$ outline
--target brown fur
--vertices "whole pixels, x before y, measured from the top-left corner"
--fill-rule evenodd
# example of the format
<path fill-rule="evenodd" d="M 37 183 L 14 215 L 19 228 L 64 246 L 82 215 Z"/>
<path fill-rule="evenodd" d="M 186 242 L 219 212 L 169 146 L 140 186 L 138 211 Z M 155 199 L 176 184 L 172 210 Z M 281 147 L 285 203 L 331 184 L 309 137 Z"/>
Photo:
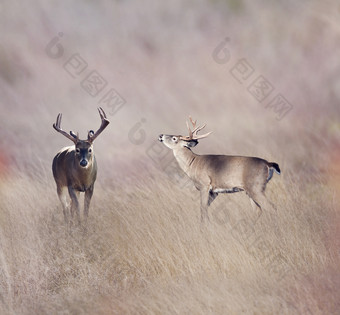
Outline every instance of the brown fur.
<path fill-rule="evenodd" d="M 67 193 L 65 192 L 66 188 L 71 199 L 71 205 L 70 209 L 72 218 L 75 210 L 76 212 L 77 220 L 80 225 L 80 215 L 78 197 L 80 192 L 85 192 L 84 209 L 85 222 L 87 220 L 90 203 L 93 193 L 94 185 L 97 175 L 97 165 L 93 150 L 93 142 L 107 126 L 109 122 L 103 109 L 99 106 L 98 110 L 101 120 L 101 127 L 95 132 L 92 130 L 89 131 L 87 140 L 80 140 L 77 134 L 70 130 L 70 135 L 61 129 L 61 125 L 62 113 L 58 114 L 56 122 L 53 126 L 55 130 L 62 134 L 76 144 L 70 147 L 63 148 L 53 159 L 52 168 L 53 174 L 57 187 L 57 193 L 63 207 L 64 218 L 67 223 L 69 215 L 68 213 Z"/>
<path fill-rule="evenodd" d="M 82 157 L 76 154 L 76 147 L 84 149 L 82 150 L 92 149 L 92 145 L 86 141 L 80 141 L 74 146 L 64 148 L 53 158 L 52 169 L 54 178 L 57 185 L 57 192 L 63 207 L 65 221 L 68 222 L 68 208 L 65 193 L 65 189 L 67 188 L 71 201 L 71 214 L 72 218 L 75 210 L 76 212 L 78 223 L 80 223 L 80 215 L 78 198 L 79 192 L 85 192 L 84 212 L 85 220 L 87 219 L 90 203 L 97 175 L 97 165 L 95 157 L 93 153 L 89 157 L 88 153 L 86 156 L 88 165 L 85 167 L 80 166 L 79 162 Z"/>
<path fill-rule="evenodd" d="M 218 193 L 229 193 L 245 191 L 251 200 L 252 206 L 258 210 L 258 215 L 261 215 L 262 207 L 269 208 L 273 207 L 264 195 L 265 188 L 273 173 L 274 168 L 276 172 L 281 173 L 278 164 L 269 162 L 263 159 L 254 157 L 219 155 L 198 155 L 192 152 L 190 148 L 197 145 L 198 141 L 188 141 L 181 139 L 183 136 L 165 135 L 161 135 L 159 140 L 172 150 L 176 159 L 183 170 L 191 179 L 201 194 L 201 220 L 209 219 L 207 210 L 209 206 L 218 195 Z"/>

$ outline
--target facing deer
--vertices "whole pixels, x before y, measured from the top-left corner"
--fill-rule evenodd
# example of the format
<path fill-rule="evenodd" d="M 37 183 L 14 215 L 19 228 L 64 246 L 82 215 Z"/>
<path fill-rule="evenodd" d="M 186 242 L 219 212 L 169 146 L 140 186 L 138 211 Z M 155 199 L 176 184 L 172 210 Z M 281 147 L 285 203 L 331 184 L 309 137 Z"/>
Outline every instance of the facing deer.
<path fill-rule="evenodd" d="M 62 130 L 60 125 L 62 117 L 61 112 L 57 117 L 56 123 L 53 126 L 55 130 L 62 134 L 74 143 L 74 146 L 65 147 L 59 151 L 53 160 L 52 168 L 53 174 L 57 187 L 57 193 L 63 208 L 65 222 L 68 223 L 69 218 L 67 200 L 67 190 L 71 200 L 71 214 L 72 218 L 75 210 L 76 213 L 78 224 L 80 224 L 80 215 L 78 198 L 80 192 L 85 192 L 84 207 L 84 211 L 85 223 L 87 219 L 90 203 L 93 194 L 94 186 L 97 174 L 97 165 L 93 150 L 93 142 L 106 127 L 109 123 L 102 108 L 98 108 L 101 119 L 101 127 L 95 132 L 92 130 L 89 131 L 87 140 L 80 140 L 78 134 L 76 135 L 72 130 L 69 134 Z"/>
<path fill-rule="evenodd" d="M 190 150 L 198 144 L 198 140 L 207 137 L 211 132 L 201 135 L 196 134 L 205 127 L 205 125 L 196 127 L 196 123 L 190 116 L 190 120 L 193 126 L 193 130 L 191 130 L 187 122 L 187 127 L 189 132 L 189 136 L 173 135 L 160 135 L 159 140 L 172 150 L 175 157 L 179 165 L 194 183 L 196 188 L 200 191 L 201 199 L 201 222 L 208 218 L 208 207 L 218 195 L 220 193 L 233 193 L 242 191 L 246 192 L 250 199 L 253 209 L 257 209 L 259 217 L 262 212 L 262 206 L 266 209 L 273 208 L 264 193 L 266 185 L 273 175 L 274 171 L 280 174 L 279 164 L 270 162 L 260 158 L 254 157 L 219 155 L 197 155 Z"/>

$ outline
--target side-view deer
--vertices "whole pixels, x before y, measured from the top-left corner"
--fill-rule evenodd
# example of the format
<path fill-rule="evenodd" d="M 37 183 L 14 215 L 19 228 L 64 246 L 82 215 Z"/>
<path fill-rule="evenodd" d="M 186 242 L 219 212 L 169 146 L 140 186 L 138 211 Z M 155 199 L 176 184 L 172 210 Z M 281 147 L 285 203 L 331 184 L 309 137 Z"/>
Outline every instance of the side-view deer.
<path fill-rule="evenodd" d="M 98 108 L 101 120 L 101 126 L 96 132 L 89 130 L 87 140 L 80 140 L 79 135 L 70 130 L 70 134 L 61 129 L 61 125 L 62 113 L 58 114 L 56 122 L 52 127 L 74 143 L 74 146 L 65 147 L 59 151 L 53 160 L 52 168 L 53 174 L 57 187 L 57 193 L 63 208 L 65 222 L 68 223 L 69 219 L 69 209 L 67 201 L 67 191 L 71 199 L 71 206 L 70 208 L 72 219 L 75 211 L 76 213 L 78 224 L 80 224 L 80 216 L 78 196 L 80 192 L 85 192 L 84 205 L 84 216 L 86 224 L 90 203 L 92 197 L 97 174 L 97 165 L 93 150 L 93 142 L 106 127 L 109 123 L 102 108 Z"/>
<path fill-rule="evenodd" d="M 192 152 L 191 148 L 196 146 L 199 140 L 207 137 L 211 132 L 201 135 L 197 135 L 206 125 L 196 127 L 196 122 L 189 117 L 194 129 L 191 130 L 187 121 L 189 136 L 173 135 L 160 135 L 159 140 L 172 150 L 175 157 L 180 167 L 190 178 L 193 182 L 196 188 L 200 191 L 201 207 L 201 221 L 209 220 L 208 213 L 208 208 L 219 193 L 233 193 L 243 191 L 249 196 L 253 210 L 257 209 L 257 215 L 260 216 L 262 212 L 262 207 L 272 209 L 273 207 L 266 197 L 264 193 L 266 185 L 273 175 L 274 171 L 280 174 L 280 169 L 278 164 L 256 157 L 220 155 L 199 155 Z"/>

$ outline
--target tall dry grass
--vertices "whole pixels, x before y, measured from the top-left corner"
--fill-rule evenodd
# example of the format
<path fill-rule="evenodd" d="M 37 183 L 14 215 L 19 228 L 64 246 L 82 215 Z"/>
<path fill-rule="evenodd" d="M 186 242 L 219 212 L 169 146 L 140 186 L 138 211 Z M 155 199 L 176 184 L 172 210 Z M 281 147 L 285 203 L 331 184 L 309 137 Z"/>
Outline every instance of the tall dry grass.
<path fill-rule="evenodd" d="M 97 183 L 87 231 L 73 227 L 70 231 L 64 226 L 61 212 L 50 177 L 31 178 L 26 175 L 18 175 L 6 181 L 1 192 L 2 207 L 1 216 L 1 296 L 3 313 L 41 314 L 50 313 L 179 313 L 249 313 L 256 312 L 272 314 L 279 313 L 336 313 L 339 293 L 338 268 L 335 227 L 336 209 L 328 202 L 333 197 L 325 186 L 311 192 L 312 187 L 303 188 L 295 183 L 299 178 L 287 178 L 285 184 L 271 183 L 267 194 L 278 206 L 278 214 L 265 213 L 254 225 L 250 205 L 245 196 L 220 197 L 218 205 L 210 209 L 211 222 L 206 228 L 200 229 L 197 195 L 189 189 L 181 190 L 157 172 L 140 185 L 115 187 Z"/>
<path fill-rule="evenodd" d="M 340 8 L 336 1 L 308 1 L 276 3 L 265 1 L 199 1 L 190 3 L 177 0 L 170 3 L 102 1 L 97 3 L 78 1 L 38 1 L 33 4 L 2 3 L 0 7 L 0 106 L 1 111 L 0 196 L 0 314 L 301 314 L 337 314 L 340 308 L 339 241 L 340 124 L 339 119 L 340 82 L 338 61 Z M 276 213 L 265 212 L 256 222 L 249 200 L 244 194 L 220 195 L 209 209 L 211 222 L 205 227 L 200 226 L 198 193 L 181 175 L 169 152 L 157 144 L 158 133 L 184 133 L 188 113 L 205 122 L 214 133 L 195 148 L 196 153 L 217 153 L 260 156 L 280 164 L 282 175 L 274 177 L 267 186 L 267 196 L 278 208 Z M 57 113 L 64 113 L 62 127 L 80 132 L 81 137 L 101 123 L 96 111 L 101 95 L 92 98 L 79 85 L 91 70 L 97 70 L 108 82 L 106 89 L 115 88 L 126 100 L 124 107 L 114 115 L 108 115 L 111 123 L 94 144 L 99 170 L 87 228 L 65 227 L 51 171 L 51 162 L 56 152 L 69 143 L 52 129 Z M 229 72 L 240 58 L 245 58 L 255 70 L 253 79 L 262 74 L 275 86 L 275 93 L 282 93 L 295 107 L 279 122 L 274 112 L 248 94 L 248 81 L 240 85 Z M 79 53 L 89 65 L 84 74 L 72 79 L 62 66 L 73 53 Z M 53 60 L 45 52 L 46 46 L 58 32 L 63 32 L 64 56 Z M 213 50 L 225 37 L 229 37 L 230 62 L 218 65 L 212 57 Z"/>

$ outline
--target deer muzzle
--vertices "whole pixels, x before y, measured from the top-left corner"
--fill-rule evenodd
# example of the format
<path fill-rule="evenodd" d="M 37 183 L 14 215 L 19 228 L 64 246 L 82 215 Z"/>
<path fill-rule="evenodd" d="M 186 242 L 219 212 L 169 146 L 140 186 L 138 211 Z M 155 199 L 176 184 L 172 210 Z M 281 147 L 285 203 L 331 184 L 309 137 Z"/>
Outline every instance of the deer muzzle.
<path fill-rule="evenodd" d="M 88 161 L 84 159 L 83 158 L 80 162 L 80 166 L 82 167 L 86 167 L 88 163 Z"/>

